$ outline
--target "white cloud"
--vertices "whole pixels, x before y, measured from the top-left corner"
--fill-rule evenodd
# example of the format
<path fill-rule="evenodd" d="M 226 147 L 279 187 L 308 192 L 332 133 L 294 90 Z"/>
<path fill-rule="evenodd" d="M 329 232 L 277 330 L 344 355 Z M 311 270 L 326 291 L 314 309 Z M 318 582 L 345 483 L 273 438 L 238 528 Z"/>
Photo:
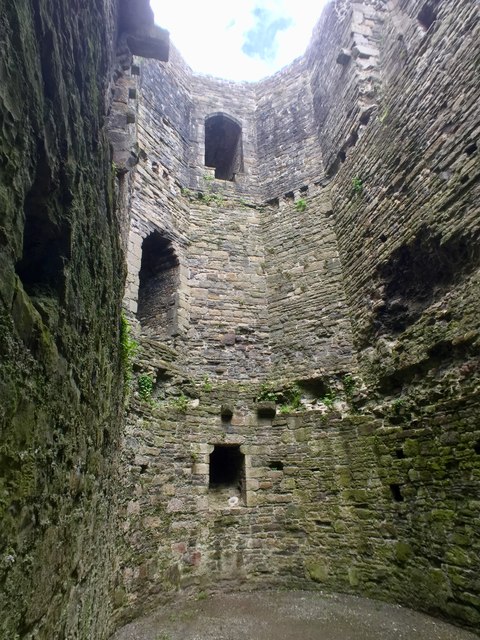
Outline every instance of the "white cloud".
<path fill-rule="evenodd" d="M 304 52 L 310 39 L 312 30 L 327 0 L 319 0 L 315 3 L 310 0 L 242 0 L 235 2 L 228 0 L 205 0 L 201 2 L 189 0 L 177 0 L 167 3 L 162 0 L 151 0 L 157 23 L 170 31 L 172 41 L 179 50 L 186 61 L 195 71 L 234 80 L 256 80 L 272 73 L 290 62 Z M 268 62 L 247 56 L 241 51 L 247 32 L 255 26 L 255 19 L 252 12 L 257 7 L 265 8 L 274 17 L 292 19 L 292 24 L 287 30 L 277 32 L 277 55 L 273 61 Z"/>

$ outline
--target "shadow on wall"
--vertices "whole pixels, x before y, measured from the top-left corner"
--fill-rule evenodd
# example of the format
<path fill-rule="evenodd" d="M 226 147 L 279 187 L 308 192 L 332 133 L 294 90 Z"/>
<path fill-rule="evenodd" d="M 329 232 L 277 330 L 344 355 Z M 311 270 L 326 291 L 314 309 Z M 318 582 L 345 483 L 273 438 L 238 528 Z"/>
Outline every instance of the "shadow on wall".
<path fill-rule="evenodd" d="M 480 266 L 480 245 L 479 238 L 465 232 L 458 232 L 446 239 L 439 234 L 433 234 L 431 229 L 423 226 L 410 243 L 398 247 L 392 254 L 387 262 L 380 266 L 377 272 L 383 291 L 383 304 L 378 307 L 373 323 L 375 334 L 392 333 L 401 332 L 418 319 L 424 310 L 432 303 L 444 295 L 448 290 L 462 282 L 466 277 Z"/>

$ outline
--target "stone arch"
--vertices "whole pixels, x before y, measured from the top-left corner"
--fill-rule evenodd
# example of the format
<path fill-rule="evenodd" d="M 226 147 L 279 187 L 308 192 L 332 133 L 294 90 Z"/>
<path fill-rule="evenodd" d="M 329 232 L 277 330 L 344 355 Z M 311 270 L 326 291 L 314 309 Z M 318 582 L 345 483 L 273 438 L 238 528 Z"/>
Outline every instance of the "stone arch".
<path fill-rule="evenodd" d="M 159 231 L 155 230 L 144 238 L 142 245 L 142 253 L 139 280 L 137 317 L 143 330 L 160 337 L 167 337 L 176 334 L 177 330 L 178 291 L 180 278 L 179 273 L 179 261 L 171 240 Z"/>
<path fill-rule="evenodd" d="M 209 115 L 205 120 L 205 164 L 206 166 L 215 168 L 215 178 L 234 182 L 236 174 L 243 172 L 243 159 L 242 126 L 236 119 L 224 113 L 219 112 Z"/>

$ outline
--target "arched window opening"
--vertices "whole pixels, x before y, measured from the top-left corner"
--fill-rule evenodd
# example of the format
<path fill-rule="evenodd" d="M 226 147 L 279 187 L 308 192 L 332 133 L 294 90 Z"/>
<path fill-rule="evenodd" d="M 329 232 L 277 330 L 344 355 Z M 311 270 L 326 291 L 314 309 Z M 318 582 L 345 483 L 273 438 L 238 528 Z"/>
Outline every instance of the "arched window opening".
<path fill-rule="evenodd" d="M 177 326 L 176 314 L 177 310 L 177 292 L 179 284 L 179 263 L 173 247 L 171 241 L 164 237 L 159 232 L 155 231 L 143 240 L 141 266 L 139 278 L 138 310 L 137 315 L 143 329 L 148 329 L 149 333 L 164 337 L 175 334 Z"/>
<path fill-rule="evenodd" d="M 215 168 L 215 178 L 234 182 L 236 174 L 243 172 L 243 163 L 242 130 L 239 124 L 224 114 L 217 114 L 206 119 L 205 126 L 205 164 L 206 166 Z"/>

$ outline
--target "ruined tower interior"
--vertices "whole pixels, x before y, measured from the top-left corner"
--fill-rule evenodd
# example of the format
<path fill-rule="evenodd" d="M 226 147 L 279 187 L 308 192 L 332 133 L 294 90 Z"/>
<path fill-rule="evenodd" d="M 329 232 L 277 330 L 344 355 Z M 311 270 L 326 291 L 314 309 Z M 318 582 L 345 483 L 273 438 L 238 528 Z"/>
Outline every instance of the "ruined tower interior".
<path fill-rule="evenodd" d="M 0 628 L 0 638 L 104 640 L 118 627 L 176 596 L 232 590 L 301 589 L 360 595 L 421 610 L 477 633 L 480 629 L 480 500 L 479 351 L 480 284 L 478 120 L 479 7 L 476 0 L 369 0 L 327 4 L 304 55 L 279 72 L 257 83 L 236 83 L 193 73 L 154 20 L 147 0 L 0 0 Z"/>

